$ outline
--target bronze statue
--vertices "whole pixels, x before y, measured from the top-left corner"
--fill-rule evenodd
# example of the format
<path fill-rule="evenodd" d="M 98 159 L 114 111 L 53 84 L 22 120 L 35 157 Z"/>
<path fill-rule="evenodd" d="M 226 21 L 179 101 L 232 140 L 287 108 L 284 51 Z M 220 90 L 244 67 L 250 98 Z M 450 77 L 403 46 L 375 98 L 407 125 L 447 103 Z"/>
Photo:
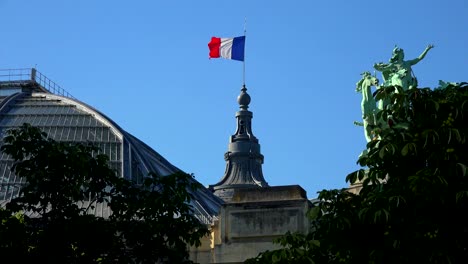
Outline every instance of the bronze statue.
<path fill-rule="evenodd" d="M 391 58 L 387 64 L 383 63 L 378 63 L 374 64 L 374 69 L 382 72 L 383 82 L 384 80 L 383 86 L 401 86 L 405 90 L 417 88 L 417 80 L 412 70 L 411 66 L 415 65 L 425 57 L 428 51 L 435 46 L 429 44 L 419 57 L 411 60 L 404 60 L 404 53 L 403 49 L 396 47 L 393 50 Z"/>

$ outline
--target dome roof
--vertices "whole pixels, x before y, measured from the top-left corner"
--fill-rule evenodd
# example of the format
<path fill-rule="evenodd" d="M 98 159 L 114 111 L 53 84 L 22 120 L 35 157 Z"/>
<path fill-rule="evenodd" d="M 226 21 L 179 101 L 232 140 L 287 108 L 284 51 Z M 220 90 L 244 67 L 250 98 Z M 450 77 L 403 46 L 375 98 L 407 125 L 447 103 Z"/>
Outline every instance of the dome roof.
<path fill-rule="evenodd" d="M 4 137 L 8 129 L 18 127 L 25 123 L 41 128 L 51 138 L 58 141 L 71 142 L 92 142 L 101 149 L 101 153 L 108 155 L 111 168 L 115 170 L 119 176 L 123 177 L 137 184 L 142 183 L 145 176 L 150 172 L 165 176 L 181 170 L 168 162 L 165 158 L 140 140 L 124 130 L 108 117 L 92 107 L 69 96 L 54 94 L 33 79 L 32 80 L 20 81 L 0 81 L 0 137 Z M 5 153 L 0 153 L 0 200 L 4 203 L 17 196 L 25 183 L 23 179 L 15 175 L 10 170 L 11 160 Z M 203 222 L 207 224 L 212 223 L 217 214 L 222 201 L 205 188 L 200 188 L 193 192 L 194 199 L 191 203 L 195 211 L 195 215 Z M 93 214 L 106 217 L 110 214 L 109 208 L 104 204 L 95 207 Z M 35 76 L 37 71 L 32 69 Z"/>

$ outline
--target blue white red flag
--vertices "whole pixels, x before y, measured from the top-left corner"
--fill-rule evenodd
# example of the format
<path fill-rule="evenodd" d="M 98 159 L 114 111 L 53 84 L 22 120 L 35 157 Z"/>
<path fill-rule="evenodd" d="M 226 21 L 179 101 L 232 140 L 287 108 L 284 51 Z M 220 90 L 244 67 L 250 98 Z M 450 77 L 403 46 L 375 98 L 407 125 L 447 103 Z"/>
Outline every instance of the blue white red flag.
<path fill-rule="evenodd" d="M 222 58 L 236 60 L 240 61 L 244 61 L 245 35 L 240 37 L 230 38 L 226 38 L 212 37 L 211 41 L 208 44 L 209 50 L 210 50 L 209 54 L 209 58 L 217 58 L 221 57 Z"/>

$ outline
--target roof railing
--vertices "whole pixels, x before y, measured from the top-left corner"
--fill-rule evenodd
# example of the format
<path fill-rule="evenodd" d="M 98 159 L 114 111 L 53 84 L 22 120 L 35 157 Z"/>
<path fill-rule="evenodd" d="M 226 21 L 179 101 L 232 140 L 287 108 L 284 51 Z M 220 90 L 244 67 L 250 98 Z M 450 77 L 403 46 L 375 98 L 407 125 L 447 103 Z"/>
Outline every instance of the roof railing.
<path fill-rule="evenodd" d="M 42 88 L 51 93 L 71 98 L 75 98 L 71 94 L 54 82 L 38 71 L 34 68 L 21 68 L 19 69 L 0 69 L 0 82 L 20 82 L 29 81 L 34 82 L 41 86 Z"/>

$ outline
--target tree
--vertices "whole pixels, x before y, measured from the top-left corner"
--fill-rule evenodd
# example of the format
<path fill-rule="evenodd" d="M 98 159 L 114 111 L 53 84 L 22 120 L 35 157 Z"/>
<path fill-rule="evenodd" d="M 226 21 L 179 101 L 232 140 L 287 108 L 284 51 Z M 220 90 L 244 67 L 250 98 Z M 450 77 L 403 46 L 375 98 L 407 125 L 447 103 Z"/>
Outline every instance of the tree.
<path fill-rule="evenodd" d="M 6 208 L 0 210 L 0 254 L 2 258 L 13 259 L 17 262 L 62 263 L 149 263 L 164 262 L 177 263 L 188 262 L 188 245 L 199 245 L 201 237 L 207 234 L 207 228 L 200 223 L 194 215 L 189 203 L 192 198 L 187 189 L 196 189 L 198 185 L 189 174 L 182 173 L 161 177 L 151 174 L 145 179 L 143 186 L 136 186 L 130 182 L 117 176 L 108 165 L 108 158 L 104 155 L 92 155 L 98 151 L 96 147 L 89 145 L 57 142 L 49 138 L 37 128 L 25 124 L 21 128 L 8 131 L 1 149 L 13 159 L 12 171 L 18 176 L 26 179 L 27 184 L 22 188 L 21 195 L 7 203 Z M 108 219 L 89 213 L 92 208 L 106 203 L 112 212 Z"/>
<path fill-rule="evenodd" d="M 357 161 L 364 168 L 350 174 L 345 179 L 352 184 L 361 184 L 362 188 L 357 196 L 346 189 L 321 191 L 318 198 L 321 202 L 310 211 L 311 232 L 307 234 L 287 234 L 277 241 L 284 248 L 277 250 L 264 252 L 247 263 L 466 263 L 468 259 L 468 178 L 467 170 L 468 160 L 468 83 L 449 83 L 443 87 L 432 90 L 427 88 L 404 91 L 399 87 L 387 87 L 376 92 L 376 100 L 387 99 L 391 102 L 385 109 L 377 113 L 377 119 L 385 121 L 373 127 L 376 138 L 368 143 L 366 149 Z"/>

